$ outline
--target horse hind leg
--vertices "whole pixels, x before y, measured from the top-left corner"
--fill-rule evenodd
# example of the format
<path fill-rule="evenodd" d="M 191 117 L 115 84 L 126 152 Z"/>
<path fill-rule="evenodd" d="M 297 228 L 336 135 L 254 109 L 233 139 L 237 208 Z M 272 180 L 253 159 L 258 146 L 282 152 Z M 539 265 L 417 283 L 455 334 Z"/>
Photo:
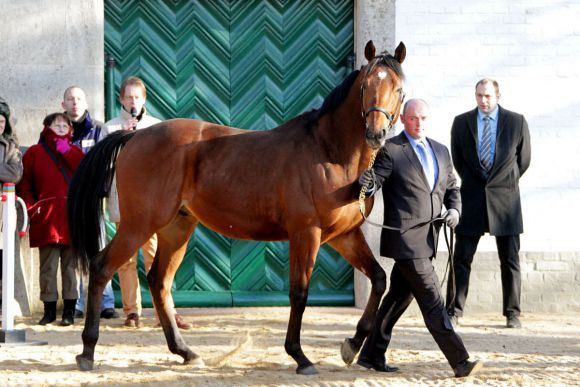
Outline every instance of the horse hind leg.
<path fill-rule="evenodd" d="M 290 242 L 290 315 L 285 343 L 285 350 L 298 364 L 296 371 L 297 374 L 308 375 L 318 374 L 318 371 L 310 360 L 307 358 L 302 349 L 300 341 L 300 334 L 302 323 L 303 314 L 306 306 L 308 295 L 308 289 L 317 254 L 320 246 L 320 229 L 315 228 L 291 235 Z"/>
<path fill-rule="evenodd" d="M 370 295 L 363 313 L 357 325 L 355 334 L 353 338 L 346 338 L 341 347 L 341 356 L 343 361 L 347 364 L 351 364 L 366 338 L 374 325 L 377 311 L 382 297 L 386 289 L 386 275 L 384 271 L 373 255 L 360 229 L 356 229 L 346 234 L 339 236 L 328 243 L 334 248 L 354 267 L 367 276 L 371 282 L 371 288 Z"/>
<path fill-rule="evenodd" d="M 184 359 L 184 364 L 191 364 L 203 367 L 204 363 L 199 355 L 194 352 L 186 345 L 176 324 L 174 305 L 171 293 L 171 289 L 175 274 L 181 263 L 190 237 L 198 223 L 197 219 L 187 212 L 181 210 L 171 223 L 157 232 L 158 244 L 156 255 L 151 268 L 148 273 L 147 278 L 153 301 L 156 311 L 167 341 L 168 347 L 171 352 L 180 356 Z"/>
<path fill-rule="evenodd" d="M 92 370 L 94 366 L 94 351 L 99 338 L 100 312 L 102 296 L 104 288 L 119 267 L 131 257 L 137 250 L 137 246 L 130 245 L 125 242 L 123 236 L 118 233 L 113 239 L 109 245 L 91 260 L 89 270 L 89 283 L 87 297 L 85 324 L 82 334 L 83 346 L 83 352 L 76 356 L 76 360 L 78 368 L 83 371 Z"/>
<path fill-rule="evenodd" d="M 89 281 L 85 314 L 85 326 L 82 333 L 83 351 L 81 354 L 76 356 L 77 367 L 82 371 L 92 370 L 94 365 L 94 350 L 98 341 L 100 320 L 100 307 L 102 299 L 102 293 L 107 281 L 103 282 L 105 276 L 100 271 L 96 262 L 101 261 L 108 251 L 108 247 L 98 254 L 91 262 L 89 269 Z"/>

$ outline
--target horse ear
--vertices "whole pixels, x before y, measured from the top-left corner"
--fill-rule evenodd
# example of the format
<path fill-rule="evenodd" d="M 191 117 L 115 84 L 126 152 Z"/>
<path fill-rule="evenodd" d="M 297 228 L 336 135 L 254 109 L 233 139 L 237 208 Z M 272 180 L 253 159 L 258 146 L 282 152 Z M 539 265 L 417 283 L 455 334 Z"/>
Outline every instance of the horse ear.
<path fill-rule="evenodd" d="M 400 42 L 395 51 L 395 53 L 394 57 L 399 63 L 403 63 L 404 60 L 406 56 L 406 48 L 403 42 Z"/>
<path fill-rule="evenodd" d="M 365 48 L 365 55 L 366 59 L 370 62 L 375 56 L 376 49 L 372 40 L 369 40 L 366 45 Z"/>

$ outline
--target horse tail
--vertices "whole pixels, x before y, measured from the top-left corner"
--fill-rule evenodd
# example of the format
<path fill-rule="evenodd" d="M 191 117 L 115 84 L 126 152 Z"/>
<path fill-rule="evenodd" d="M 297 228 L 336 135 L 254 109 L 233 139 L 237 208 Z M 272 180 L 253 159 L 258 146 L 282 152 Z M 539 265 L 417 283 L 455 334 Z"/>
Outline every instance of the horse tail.
<path fill-rule="evenodd" d="M 98 254 L 101 248 L 101 241 L 105 240 L 103 221 L 103 199 L 108 196 L 115 172 L 115 161 L 122 147 L 131 139 L 135 132 L 122 130 L 113 132 L 91 149 L 83 159 L 74 174 L 69 186 L 67 204 L 68 220 L 71 242 L 78 260 L 78 265 L 84 273 L 88 272 L 90 260 Z"/>

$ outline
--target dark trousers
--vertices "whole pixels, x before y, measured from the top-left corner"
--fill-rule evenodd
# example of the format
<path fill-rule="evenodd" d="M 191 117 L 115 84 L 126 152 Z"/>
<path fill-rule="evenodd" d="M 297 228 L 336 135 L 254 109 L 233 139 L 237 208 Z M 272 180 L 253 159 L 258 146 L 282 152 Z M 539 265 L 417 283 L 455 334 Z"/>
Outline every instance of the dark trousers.
<path fill-rule="evenodd" d="M 44 302 L 53 302 L 58 300 L 57 279 L 57 273 L 60 260 L 61 277 L 62 285 L 61 287 L 63 300 L 76 300 L 78 297 L 78 286 L 79 274 L 76 267 L 76 261 L 77 259 L 72 246 L 66 245 L 53 244 L 45 246 L 39 248 L 39 256 L 40 268 L 39 273 L 40 295 L 40 300 Z"/>
<path fill-rule="evenodd" d="M 391 339 L 393 327 L 415 297 L 428 329 L 453 369 L 460 361 L 467 360 L 469 356 L 461 339 L 454 331 L 445 309 L 442 294 L 436 272 L 429 258 L 406 260 L 396 260 L 391 275 L 390 287 L 378 310 L 373 329 L 364 344 L 358 359 L 377 365 L 385 364 L 385 354 Z"/>
<path fill-rule="evenodd" d="M 503 316 L 520 316 L 521 279 L 519 255 L 520 243 L 519 235 L 514 235 L 510 236 L 495 236 L 500 262 L 501 277 L 503 296 Z M 468 293 L 471 269 L 471 265 L 481 236 L 476 236 L 456 235 L 455 249 L 453 258 L 454 266 L 456 290 L 454 300 L 452 300 L 452 281 L 451 272 L 448 280 L 448 284 L 446 305 L 449 313 L 461 317 L 463 313 Z"/>

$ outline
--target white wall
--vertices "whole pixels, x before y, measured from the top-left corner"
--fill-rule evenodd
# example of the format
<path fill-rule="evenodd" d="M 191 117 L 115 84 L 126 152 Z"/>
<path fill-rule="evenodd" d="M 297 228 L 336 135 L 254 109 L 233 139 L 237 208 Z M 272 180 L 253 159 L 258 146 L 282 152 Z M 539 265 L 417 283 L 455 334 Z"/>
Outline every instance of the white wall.
<path fill-rule="evenodd" d="M 475 107 L 474 86 L 480 78 L 489 76 L 498 80 L 502 97 L 499 103 L 506 108 L 524 114 L 528 121 L 532 140 L 532 165 L 520 182 L 523 203 L 524 221 L 521 250 L 539 252 L 580 251 L 580 228 L 577 224 L 580 216 L 580 78 L 580 1 L 498 0 L 477 1 L 473 0 L 399 0 L 396 4 L 396 41 L 403 40 L 407 47 L 407 59 L 403 67 L 408 80 L 405 88 L 408 97 L 422 97 L 430 103 L 432 116 L 429 135 L 445 144 L 449 143 L 450 129 L 454 116 Z M 495 243 L 491 237 L 482 238 L 479 251 L 495 251 Z"/>
<path fill-rule="evenodd" d="M 0 67 L 0 94 L 10 106 L 17 121 L 15 128 L 20 140 L 21 145 L 29 146 L 36 143 L 41 130 L 43 118 L 50 113 L 62 110 L 61 103 L 64 90 L 71 85 L 78 85 L 86 91 L 91 113 L 97 119 L 104 119 L 104 99 L 103 95 L 104 69 L 103 0 L 0 0 L 0 52 L 2 56 Z"/>

